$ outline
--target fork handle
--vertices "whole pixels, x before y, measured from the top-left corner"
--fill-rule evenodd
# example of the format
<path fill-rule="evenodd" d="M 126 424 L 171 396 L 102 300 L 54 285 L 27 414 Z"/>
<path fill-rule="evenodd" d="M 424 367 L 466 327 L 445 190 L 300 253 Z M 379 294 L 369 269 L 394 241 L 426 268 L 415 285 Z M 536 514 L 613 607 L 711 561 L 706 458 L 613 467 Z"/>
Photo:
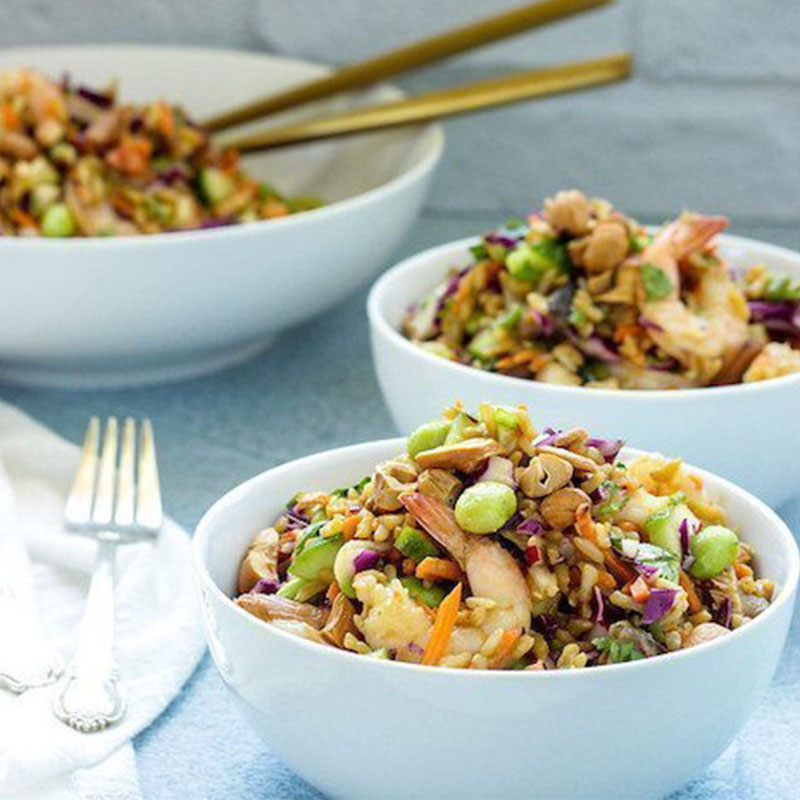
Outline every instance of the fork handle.
<path fill-rule="evenodd" d="M 86 732 L 102 730 L 120 720 L 125 712 L 125 696 L 114 665 L 114 583 L 117 540 L 109 537 L 98 539 L 98 548 L 86 604 L 79 631 L 78 646 L 74 657 L 57 689 L 53 705 L 54 712 L 60 720 L 74 729 Z"/>

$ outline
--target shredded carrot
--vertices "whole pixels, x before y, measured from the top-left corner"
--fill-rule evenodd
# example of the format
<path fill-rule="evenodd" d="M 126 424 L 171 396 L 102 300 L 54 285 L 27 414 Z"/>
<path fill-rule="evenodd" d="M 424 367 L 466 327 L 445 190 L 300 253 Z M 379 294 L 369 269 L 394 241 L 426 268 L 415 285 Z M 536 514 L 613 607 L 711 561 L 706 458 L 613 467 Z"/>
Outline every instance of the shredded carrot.
<path fill-rule="evenodd" d="M 522 634 L 521 629 L 515 630 L 505 630 L 498 645 L 489 662 L 489 669 L 501 669 L 506 666 Z"/>
<path fill-rule="evenodd" d="M 618 527 L 622 530 L 631 532 L 634 531 L 638 531 L 638 528 L 635 523 L 625 520 L 627 521 L 622 521 L 618 523 Z"/>
<path fill-rule="evenodd" d="M 21 127 L 21 123 L 19 117 L 10 102 L 6 101 L 0 107 L 0 119 L 2 119 L 3 127 L 9 131 L 16 131 Z"/>
<path fill-rule="evenodd" d="M 748 565 L 744 563 L 736 561 L 738 562 L 734 562 L 733 567 L 736 574 L 738 578 L 748 577 L 753 577 L 753 572 L 752 568 Z"/>
<path fill-rule="evenodd" d="M 9 215 L 11 218 L 19 227 L 36 229 L 37 225 L 36 221 L 31 215 L 19 208 L 14 207 L 10 210 Z"/>
<path fill-rule="evenodd" d="M 689 609 L 693 614 L 702 609 L 702 605 L 693 582 L 689 576 L 681 569 L 679 578 L 680 584 L 687 594 Z"/>
<path fill-rule="evenodd" d="M 617 585 L 617 582 L 611 574 L 605 570 L 600 570 L 597 579 L 597 584 L 601 589 L 612 590 L 616 589 Z"/>
<path fill-rule="evenodd" d="M 333 581 L 329 586 L 326 595 L 327 599 L 331 602 L 341 593 L 340 587 L 336 581 Z"/>
<path fill-rule="evenodd" d="M 344 540 L 347 541 L 353 538 L 360 520 L 360 516 L 357 514 L 353 514 L 345 519 L 342 525 L 342 532 Z"/>
<path fill-rule="evenodd" d="M 522 365 L 537 357 L 537 351 L 530 349 L 526 349 L 500 359 L 495 363 L 495 367 L 500 370 L 511 368 Z"/>
<path fill-rule="evenodd" d="M 423 559 L 416 567 L 416 577 L 422 580 L 458 580 L 461 576 L 461 570 L 455 562 L 450 560 L 430 556 Z"/>
<path fill-rule="evenodd" d="M 266 201 L 263 207 L 263 213 L 266 218 L 276 218 L 289 215 L 289 209 L 287 205 L 280 201 L 271 199 Z"/>
<path fill-rule="evenodd" d="M 166 139 L 171 140 L 175 132 L 175 123 L 173 113 L 169 105 L 162 101 L 157 104 L 157 111 L 158 115 L 156 123 L 156 128 Z"/>
<path fill-rule="evenodd" d="M 123 138 L 120 144 L 106 155 L 106 161 L 113 167 L 130 176 L 142 175 L 147 169 L 152 150 L 152 143 L 144 137 L 128 136 Z"/>
<path fill-rule="evenodd" d="M 462 594 L 462 584 L 459 582 L 441 603 L 437 611 L 431 635 L 420 662 L 424 665 L 436 665 L 447 650 L 458 613 Z"/>
<path fill-rule="evenodd" d="M 605 552 L 605 561 L 612 575 L 616 578 L 619 583 L 626 583 L 634 581 L 638 577 L 636 572 L 630 567 L 620 560 L 612 548 Z"/>
<path fill-rule="evenodd" d="M 703 480 L 700 476 L 693 474 L 689 474 L 689 479 L 695 486 L 699 490 L 703 490 Z"/>
<path fill-rule="evenodd" d="M 595 523 L 593 521 L 588 503 L 585 503 L 578 508 L 576 512 L 576 521 L 575 526 L 580 536 L 596 544 L 598 540 Z"/>
<path fill-rule="evenodd" d="M 542 369 L 550 362 L 550 358 L 549 354 L 542 354 L 531 360 L 529 367 L 533 372 L 537 372 Z"/>
<path fill-rule="evenodd" d="M 613 337 L 615 342 L 622 342 L 627 336 L 637 336 L 643 332 L 643 328 L 637 324 L 623 324 L 618 327 L 614 333 Z"/>
<path fill-rule="evenodd" d="M 643 577 L 641 575 L 630 585 L 629 592 L 632 598 L 638 603 L 642 604 L 646 603 L 650 595 L 650 589 Z"/>

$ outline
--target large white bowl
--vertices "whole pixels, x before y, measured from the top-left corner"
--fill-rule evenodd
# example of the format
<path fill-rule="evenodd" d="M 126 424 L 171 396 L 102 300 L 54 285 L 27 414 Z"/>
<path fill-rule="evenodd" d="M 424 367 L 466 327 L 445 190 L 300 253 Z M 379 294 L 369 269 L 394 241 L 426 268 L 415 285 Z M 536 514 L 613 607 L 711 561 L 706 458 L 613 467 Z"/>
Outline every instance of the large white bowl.
<path fill-rule="evenodd" d="M 470 409 L 486 398 L 505 404 L 527 403 L 535 420 L 557 427 L 583 426 L 595 435 L 617 436 L 623 432 L 638 446 L 667 453 L 680 453 L 689 460 L 730 479 L 772 504 L 781 504 L 800 491 L 800 374 L 757 383 L 674 391 L 642 391 L 593 389 L 549 384 L 491 373 L 436 357 L 411 343 L 399 332 L 405 309 L 441 282 L 451 268 L 465 266 L 473 261 L 468 248 L 478 240 L 467 239 L 432 248 L 404 261 L 383 275 L 372 289 L 367 303 L 374 361 L 384 398 L 400 431 L 406 433 L 459 398 Z M 761 262 L 800 278 L 800 253 L 736 236 L 721 236 L 721 250 L 736 268 Z"/>
<path fill-rule="evenodd" d="M 285 464 L 249 480 L 220 499 L 201 519 L 193 543 L 205 630 L 214 662 L 252 723 L 274 751 L 300 775 L 331 796 L 369 798 L 660 797 L 680 787 L 720 754 L 748 718 L 772 677 L 787 634 L 798 580 L 798 548 L 785 524 L 761 501 L 723 480 L 699 471 L 747 542 L 756 547 L 758 572 L 775 580 L 778 588 L 774 603 L 753 622 L 711 644 L 639 662 L 580 670 L 536 673 L 450 670 L 369 659 L 300 639 L 256 619 L 232 602 L 239 563 L 253 535 L 275 519 L 296 491 L 354 483 L 381 461 L 403 450 L 403 440 L 393 439 L 333 450 Z"/>
<path fill-rule="evenodd" d="M 417 216 L 443 148 L 443 134 L 438 126 L 426 125 L 315 144 L 244 159 L 249 171 L 290 193 L 321 195 L 330 205 L 300 215 L 228 228 L 137 237 L 60 240 L 0 237 L 0 380 L 52 384 L 111 384 L 184 377 L 240 359 L 267 345 L 277 332 L 318 313 L 344 298 L 381 268 Z M 30 65 L 54 76 L 69 71 L 74 81 L 101 87 L 118 77 L 123 98 L 135 102 L 163 98 L 178 102 L 198 119 L 242 101 L 324 74 L 328 68 L 312 63 L 259 54 L 206 49 L 112 45 L 7 50 L 0 53 L 0 69 Z M 399 96 L 399 90 L 384 86 L 282 116 L 282 120 Z"/>

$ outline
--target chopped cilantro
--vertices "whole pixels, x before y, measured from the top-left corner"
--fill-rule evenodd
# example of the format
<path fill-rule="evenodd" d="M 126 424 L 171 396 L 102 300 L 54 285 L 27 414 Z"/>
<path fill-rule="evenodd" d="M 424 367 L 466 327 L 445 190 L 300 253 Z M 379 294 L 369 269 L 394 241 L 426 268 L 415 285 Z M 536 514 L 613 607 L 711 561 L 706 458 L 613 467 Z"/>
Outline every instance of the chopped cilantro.
<path fill-rule="evenodd" d="M 476 260 L 477 261 L 481 261 L 489 258 L 489 253 L 487 249 L 485 244 L 482 242 L 478 244 L 471 246 L 470 250 Z"/>
<path fill-rule="evenodd" d="M 351 488 L 355 490 L 359 494 L 361 493 L 366 485 L 371 480 L 370 476 L 365 476 L 356 484 L 350 487 L 341 487 L 336 489 L 331 492 L 331 495 L 337 497 L 342 498 L 346 497 Z"/>
<path fill-rule="evenodd" d="M 651 243 L 652 237 L 646 233 L 642 235 L 630 235 L 629 241 L 630 249 L 635 253 L 640 253 Z"/>
<path fill-rule="evenodd" d="M 795 302 L 800 301 L 800 282 L 794 284 L 789 276 L 777 277 L 779 276 L 771 276 L 767 283 L 764 292 L 764 299 L 774 302 L 784 302 L 788 301 Z"/>
<path fill-rule="evenodd" d="M 672 282 L 665 272 L 659 267 L 649 262 L 645 262 L 641 267 L 641 274 L 645 292 L 649 301 L 657 301 L 663 299 L 668 296 L 673 289 Z"/>
<path fill-rule="evenodd" d="M 601 652 L 606 652 L 609 656 L 610 663 L 620 663 L 644 659 L 645 656 L 634 645 L 631 641 L 620 640 L 610 636 L 604 636 L 593 640 L 594 647 Z"/>
<path fill-rule="evenodd" d="M 586 363 L 579 368 L 579 373 L 584 381 L 588 383 L 605 380 L 610 376 L 610 369 L 607 364 L 599 361 L 591 361 Z"/>
<path fill-rule="evenodd" d="M 618 512 L 625 506 L 629 499 L 618 485 L 612 481 L 606 480 L 601 485 L 600 489 L 605 495 L 605 499 L 595 507 L 596 516 L 603 517 L 612 515 Z"/>
<path fill-rule="evenodd" d="M 639 542 L 637 549 L 635 559 L 639 563 L 657 569 L 657 575 L 665 579 L 674 583 L 679 583 L 680 558 L 676 554 L 651 544 L 643 542 Z"/>
<path fill-rule="evenodd" d="M 506 220 L 505 225 L 506 229 L 513 230 L 526 227 L 526 222 L 518 217 L 511 217 Z"/>

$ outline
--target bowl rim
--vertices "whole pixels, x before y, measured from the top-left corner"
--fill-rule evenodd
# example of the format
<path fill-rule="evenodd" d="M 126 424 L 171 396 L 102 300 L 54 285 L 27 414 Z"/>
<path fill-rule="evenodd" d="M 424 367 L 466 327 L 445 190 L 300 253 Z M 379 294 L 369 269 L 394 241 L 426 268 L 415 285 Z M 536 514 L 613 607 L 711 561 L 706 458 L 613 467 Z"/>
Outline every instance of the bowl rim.
<path fill-rule="evenodd" d="M 64 239 L 49 238 L 42 236 L 0 236 L 0 248 L 9 247 L 53 248 L 66 246 L 74 250 L 85 248 L 113 248 L 148 245 L 157 246 L 169 241 L 206 243 L 210 238 L 235 237 L 257 234 L 268 224 L 270 230 L 279 230 L 317 220 L 323 221 L 354 210 L 373 201 L 377 196 L 394 194 L 417 182 L 435 169 L 444 151 L 445 137 L 442 125 L 436 121 L 403 127 L 417 131 L 415 141 L 428 145 L 411 166 L 386 182 L 366 191 L 325 205 L 279 218 L 209 228 L 112 237 L 71 237 Z M 332 72 L 332 66 L 304 59 L 233 48 L 194 46 L 190 45 L 117 43 L 105 44 L 67 44 L 50 47 L 37 45 L 9 48 L 2 53 L 4 59 L 19 54 L 20 59 L 36 51 L 49 54 L 71 51 L 94 53 L 110 50 L 140 51 L 145 54 L 154 52 L 179 51 L 185 54 L 213 57 L 230 55 L 270 61 L 297 67 L 311 67 L 320 75 Z M 375 86 L 390 90 L 399 98 L 405 97 L 407 93 L 392 83 L 382 82 Z"/>
<path fill-rule="evenodd" d="M 768 608 L 746 625 L 731 631 L 729 635 L 697 647 L 678 650 L 642 660 L 585 669 L 533 671 L 463 670 L 370 658 L 336 648 L 327 647 L 282 630 L 253 616 L 228 597 L 212 578 L 205 561 L 205 554 L 215 519 L 228 508 L 235 506 L 270 477 L 281 477 L 308 466 L 321 457 L 331 461 L 355 459 L 381 451 L 388 453 L 402 451 L 406 441 L 404 437 L 389 439 L 375 440 L 322 451 L 289 461 L 266 470 L 242 482 L 224 494 L 205 512 L 197 525 L 192 543 L 193 565 L 201 591 L 208 591 L 249 625 L 254 626 L 262 635 L 286 637 L 286 641 L 315 653 L 322 658 L 345 659 L 344 664 L 362 664 L 365 668 L 410 670 L 412 674 L 476 680 L 584 680 L 598 672 L 604 676 L 610 666 L 614 669 L 613 675 L 644 669 L 653 669 L 655 664 L 702 657 L 714 648 L 726 647 L 733 637 L 740 639 L 755 627 L 761 627 L 779 614 L 782 608 L 794 599 L 800 575 L 800 550 L 787 524 L 763 501 L 729 481 L 705 470 L 687 464 L 688 469 L 711 482 L 715 490 L 739 496 L 774 527 L 788 563 L 786 578 L 778 588 L 778 595 Z M 626 447 L 622 450 L 633 456 L 648 452 Z"/>
<path fill-rule="evenodd" d="M 559 395 L 587 391 L 587 387 L 552 384 L 486 371 L 437 356 L 418 347 L 399 332 L 384 316 L 382 308 L 384 297 L 392 284 L 403 281 L 407 274 L 421 263 L 452 252 L 454 259 L 482 239 L 478 235 L 451 241 L 422 251 L 400 261 L 381 275 L 370 289 L 366 305 L 369 322 L 374 333 L 409 355 L 449 372 L 455 380 L 471 375 L 490 384 L 495 381 L 509 387 L 534 387 L 534 390 Z M 591 388 L 590 398 L 618 399 L 622 396 L 635 402 L 690 402 L 701 393 L 720 397 L 735 393 L 764 391 L 800 383 L 800 373 L 760 381 L 722 386 L 695 387 L 667 390 Z M 777 256 L 795 260 L 800 270 L 800 252 L 751 238 L 722 233 L 719 237 L 720 244 L 744 247 L 755 246 Z"/>

